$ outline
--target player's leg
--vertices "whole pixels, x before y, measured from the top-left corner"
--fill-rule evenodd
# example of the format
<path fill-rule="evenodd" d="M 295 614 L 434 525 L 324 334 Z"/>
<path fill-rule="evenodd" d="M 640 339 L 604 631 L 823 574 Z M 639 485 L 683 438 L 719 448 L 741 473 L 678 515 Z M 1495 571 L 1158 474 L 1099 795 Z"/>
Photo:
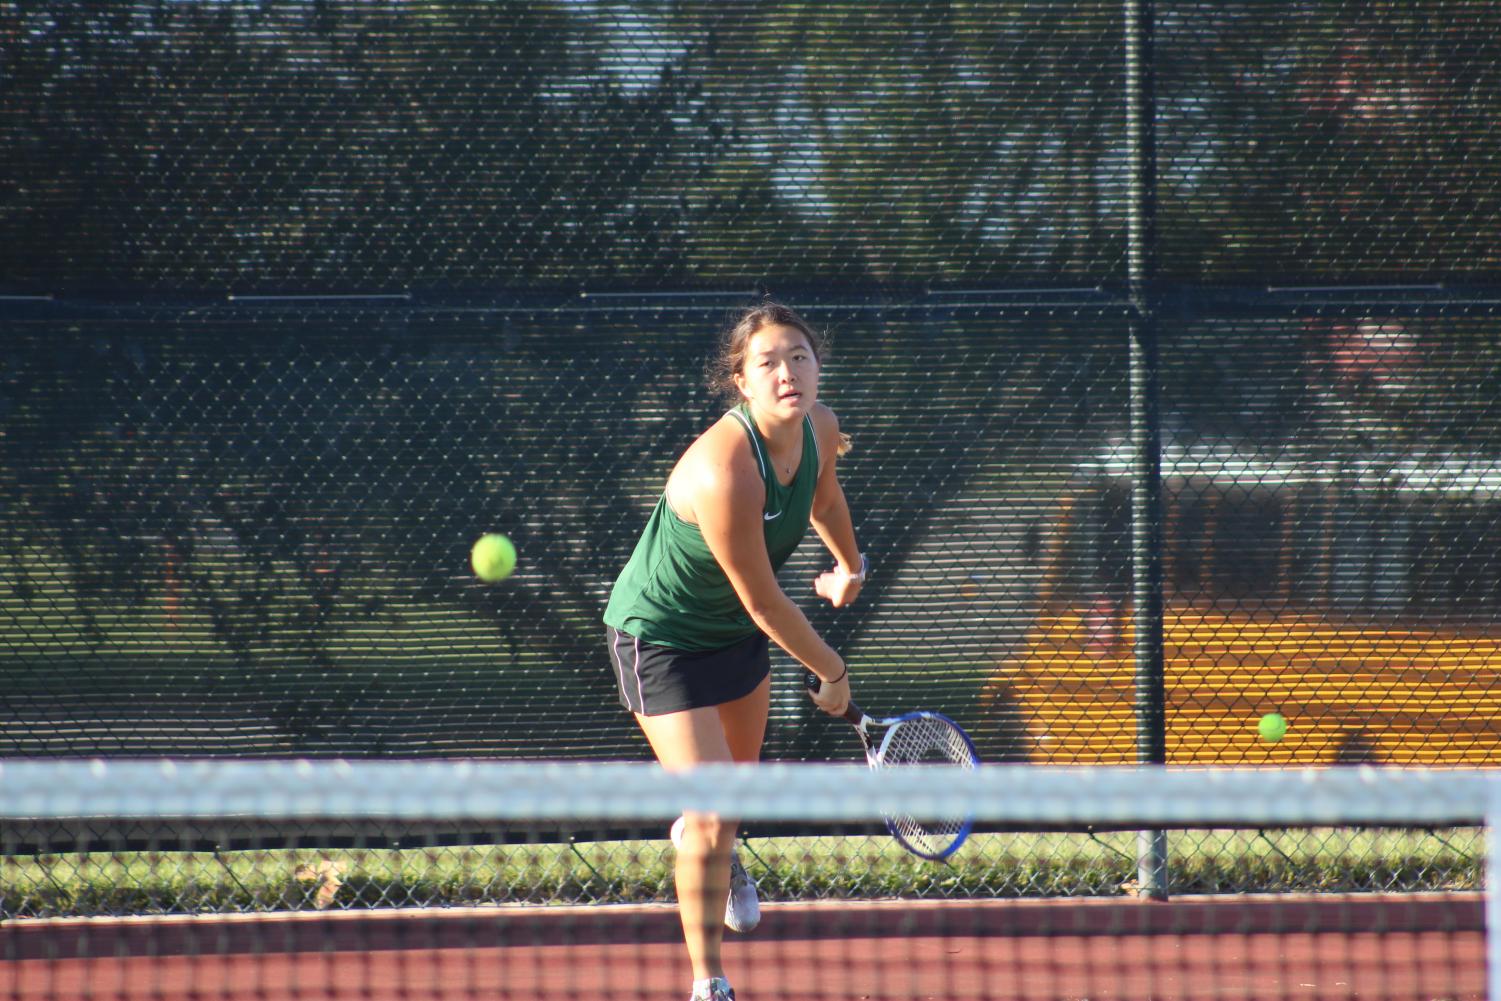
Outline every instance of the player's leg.
<path fill-rule="evenodd" d="M 683 819 L 682 836 L 674 868 L 681 921 L 695 980 L 724 976 L 721 950 L 724 930 L 723 917 L 729 892 L 730 858 L 736 821 L 709 814 L 686 812 Z M 717 706 L 652 716 L 635 715 L 659 762 L 670 771 L 704 763 L 726 763 L 734 761 Z"/>
<path fill-rule="evenodd" d="M 759 761 L 768 719 L 770 695 L 770 679 L 768 675 L 749 695 L 717 706 L 731 753 L 735 762 L 754 763 Z M 737 850 L 732 850 L 730 858 L 730 885 L 724 912 L 724 924 L 737 933 L 750 932 L 760 923 L 759 899 L 756 883 L 744 866 Z"/>
<path fill-rule="evenodd" d="M 766 676 L 753 691 L 743 697 L 722 704 L 717 707 L 725 738 L 733 761 L 741 763 L 754 763 L 759 762 L 768 722 L 770 695 L 770 677 Z"/>

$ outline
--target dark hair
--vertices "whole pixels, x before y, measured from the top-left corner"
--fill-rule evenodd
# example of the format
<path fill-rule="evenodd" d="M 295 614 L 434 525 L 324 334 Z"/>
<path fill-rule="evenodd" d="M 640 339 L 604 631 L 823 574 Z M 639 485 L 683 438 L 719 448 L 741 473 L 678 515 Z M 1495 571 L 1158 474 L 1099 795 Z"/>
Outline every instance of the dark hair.
<path fill-rule="evenodd" d="M 796 329 L 805 336 L 816 359 L 822 365 L 828 349 L 828 339 L 817 331 L 792 308 L 769 300 L 741 311 L 727 326 L 720 338 L 718 349 L 707 365 L 705 374 L 708 388 L 715 395 L 728 401 L 739 399 L 739 389 L 734 378 L 743 369 L 748 341 L 755 333 L 769 326 L 786 326 Z"/>

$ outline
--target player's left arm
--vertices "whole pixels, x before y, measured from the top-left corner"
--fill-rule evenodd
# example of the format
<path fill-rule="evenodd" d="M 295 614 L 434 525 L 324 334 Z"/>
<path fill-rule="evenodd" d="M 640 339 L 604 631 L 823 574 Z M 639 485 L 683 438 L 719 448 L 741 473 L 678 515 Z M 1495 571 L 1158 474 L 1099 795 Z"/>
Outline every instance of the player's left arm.
<path fill-rule="evenodd" d="M 837 463 L 841 441 L 838 418 L 827 406 L 816 404 L 811 414 L 819 448 L 820 466 L 809 522 L 839 564 L 835 569 L 819 575 L 815 582 L 815 591 L 838 608 L 854 602 L 861 588 L 862 556 L 857 542 L 847 501 L 837 475 Z"/>

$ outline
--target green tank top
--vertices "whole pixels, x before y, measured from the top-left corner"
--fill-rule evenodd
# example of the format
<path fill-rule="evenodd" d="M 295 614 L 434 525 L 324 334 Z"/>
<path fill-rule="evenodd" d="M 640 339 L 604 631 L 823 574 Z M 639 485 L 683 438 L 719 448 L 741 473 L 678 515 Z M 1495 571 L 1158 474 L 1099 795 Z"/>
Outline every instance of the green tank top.
<path fill-rule="evenodd" d="M 604 616 L 605 624 L 650 643 L 682 650 L 709 650 L 728 646 L 753 634 L 757 629 L 696 525 L 681 520 L 669 507 L 664 490 L 633 553 L 615 583 Z M 807 532 L 819 468 L 818 448 L 811 420 L 805 416 L 802 459 L 792 482 L 784 487 L 775 476 L 768 450 L 744 403 L 729 412 L 747 432 L 767 491 L 762 524 L 772 568 L 778 572 Z"/>

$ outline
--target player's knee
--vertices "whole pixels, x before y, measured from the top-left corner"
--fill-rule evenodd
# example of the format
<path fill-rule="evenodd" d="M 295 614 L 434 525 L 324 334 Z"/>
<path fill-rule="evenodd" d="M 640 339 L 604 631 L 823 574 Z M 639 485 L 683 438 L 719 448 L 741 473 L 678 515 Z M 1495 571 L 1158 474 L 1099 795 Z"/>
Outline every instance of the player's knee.
<path fill-rule="evenodd" d="M 722 817 L 716 814 L 684 813 L 684 846 L 697 846 L 699 851 L 709 855 L 729 854 L 735 836 L 736 822 L 732 819 Z"/>

